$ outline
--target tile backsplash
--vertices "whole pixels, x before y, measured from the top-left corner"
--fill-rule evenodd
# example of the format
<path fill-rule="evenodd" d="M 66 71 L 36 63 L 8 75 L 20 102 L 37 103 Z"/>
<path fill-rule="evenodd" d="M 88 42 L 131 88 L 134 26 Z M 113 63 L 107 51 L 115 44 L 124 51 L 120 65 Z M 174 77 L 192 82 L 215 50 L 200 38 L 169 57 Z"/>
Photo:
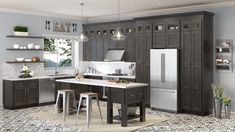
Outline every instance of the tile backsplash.
<path fill-rule="evenodd" d="M 127 74 L 133 76 L 135 76 L 135 72 L 136 64 L 135 62 L 107 62 L 91 61 L 81 61 L 80 64 L 80 68 L 79 68 L 82 72 L 86 73 L 90 73 L 105 74 L 110 74 L 115 73 L 116 69 L 120 69 L 122 74 Z M 88 70 L 91 69 L 93 70 Z"/>
<path fill-rule="evenodd" d="M 5 79 L 14 78 L 14 79 L 19 77 L 21 69 L 21 67 L 25 64 L 13 64 L 3 63 L 2 66 L 2 78 Z M 55 74 L 55 69 L 53 68 L 49 69 L 45 69 L 43 63 L 27 63 L 26 66 L 27 64 L 34 73 L 34 75 L 32 76 L 36 77 L 40 76 L 51 75 Z M 74 73 L 74 69 L 73 68 L 67 69 L 60 69 L 56 70 L 60 73 L 58 74 L 72 74 Z"/>

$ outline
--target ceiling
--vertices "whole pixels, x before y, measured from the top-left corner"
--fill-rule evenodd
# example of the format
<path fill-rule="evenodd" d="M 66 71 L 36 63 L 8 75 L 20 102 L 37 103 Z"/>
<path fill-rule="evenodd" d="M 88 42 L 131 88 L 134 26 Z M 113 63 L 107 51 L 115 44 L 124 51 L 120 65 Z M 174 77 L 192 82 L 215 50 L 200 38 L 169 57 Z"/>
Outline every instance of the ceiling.
<path fill-rule="evenodd" d="M 80 5 L 81 2 L 85 3 L 84 10 L 84 16 L 88 18 L 93 17 L 98 17 L 102 16 L 113 15 L 117 13 L 117 0 L 0 0 L 0 8 L 10 10 L 29 12 L 34 13 L 49 14 L 53 14 L 67 16 L 79 17 L 80 15 L 81 10 Z M 181 7 L 200 5 L 217 3 L 222 2 L 235 1 L 233 0 L 120 0 L 120 9 L 122 14 L 127 13 L 141 12 L 153 10 L 168 9 L 172 8 Z"/>

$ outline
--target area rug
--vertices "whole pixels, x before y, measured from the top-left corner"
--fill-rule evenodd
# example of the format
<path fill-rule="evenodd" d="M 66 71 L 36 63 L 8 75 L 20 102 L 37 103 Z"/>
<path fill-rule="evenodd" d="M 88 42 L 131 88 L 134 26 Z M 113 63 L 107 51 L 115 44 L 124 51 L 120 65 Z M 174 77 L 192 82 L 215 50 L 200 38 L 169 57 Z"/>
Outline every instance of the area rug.
<path fill-rule="evenodd" d="M 63 121 L 63 117 L 62 113 L 58 113 L 54 114 L 54 112 L 53 107 L 46 111 L 41 111 L 36 113 L 32 113 L 27 116 L 29 116 L 43 120 L 46 120 L 57 123 L 72 125 L 73 126 L 81 129 L 81 131 L 100 132 L 126 132 L 138 129 L 147 126 L 157 123 L 159 123 L 168 120 L 168 118 L 162 117 L 160 117 L 156 115 L 151 115 L 146 113 L 146 121 L 144 122 L 139 122 L 139 118 L 131 120 L 128 121 L 128 126 L 126 127 L 121 127 L 121 123 L 117 120 L 113 120 L 113 124 L 107 124 L 106 117 L 107 117 L 106 112 L 107 111 L 105 106 L 101 106 L 101 108 L 103 119 L 103 123 L 99 115 L 99 113 L 98 109 L 94 103 L 91 114 L 91 119 L 89 128 L 87 128 L 86 112 L 84 108 L 79 114 L 79 116 L 76 116 L 76 112 L 75 112 L 71 114 L 67 117 L 65 122 Z M 114 107 L 114 114 L 115 116 L 118 112 L 118 108 Z"/>

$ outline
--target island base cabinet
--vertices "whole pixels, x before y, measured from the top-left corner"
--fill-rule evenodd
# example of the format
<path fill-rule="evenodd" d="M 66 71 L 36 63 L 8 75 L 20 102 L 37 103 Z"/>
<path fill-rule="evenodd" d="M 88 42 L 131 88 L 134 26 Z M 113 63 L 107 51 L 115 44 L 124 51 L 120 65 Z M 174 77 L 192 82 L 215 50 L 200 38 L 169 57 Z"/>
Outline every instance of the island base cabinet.
<path fill-rule="evenodd" d="M 39 95 L 38 80 L 31 80 L 17 81 L 13 81 L 3 80 L 3 104 L 4 108 L 8 109 L 12 109 L 23 108 L 31 106 L 37 106 L 39 101 Z"/>

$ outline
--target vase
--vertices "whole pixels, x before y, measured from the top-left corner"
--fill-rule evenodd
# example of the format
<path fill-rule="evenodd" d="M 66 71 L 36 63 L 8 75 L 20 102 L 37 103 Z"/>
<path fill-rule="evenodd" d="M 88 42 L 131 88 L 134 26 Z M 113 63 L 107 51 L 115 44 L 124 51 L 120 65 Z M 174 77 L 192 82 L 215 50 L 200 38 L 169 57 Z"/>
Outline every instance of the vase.
<path fill-rule="evenodd" d="M 20 32 L 14 31 L 14 33 L 12 33 L 16 36 L 28 36 L 28 32 Z"/>
<path fill-rule="evenodd" d="M 231 107 L 231 105 L 226 105 L 224 106 L 225 112 L 225 117 L 226 119 L 230 119 Z"/>
<path fill-rule="evenodd" d="M 214 98 L 214 109 L 215 117 L 217 118 L 221 118 L 222 106 L 222 99 L 218 98 Z"/>

